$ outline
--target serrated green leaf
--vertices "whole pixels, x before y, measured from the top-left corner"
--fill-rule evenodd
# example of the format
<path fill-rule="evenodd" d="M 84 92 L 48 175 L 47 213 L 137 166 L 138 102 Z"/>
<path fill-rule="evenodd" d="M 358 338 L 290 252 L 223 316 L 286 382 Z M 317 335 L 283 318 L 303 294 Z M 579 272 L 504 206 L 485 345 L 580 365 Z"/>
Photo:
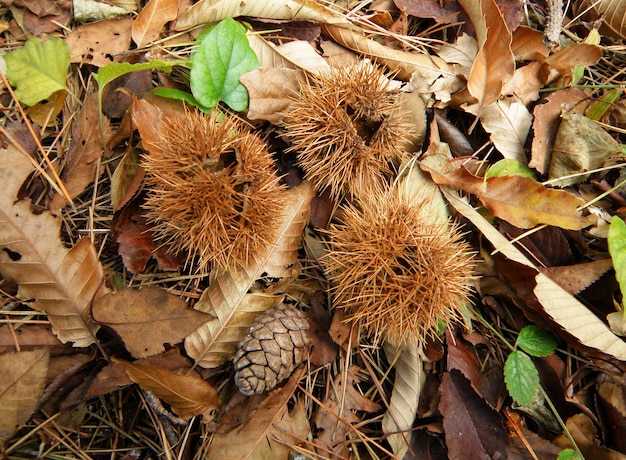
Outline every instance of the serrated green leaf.
<path fill-rule="evenodd" d="M 490 166 L 485 173 L 484 177 L 487 178 L 497 176 L 520 175 L 536 179 L 534 172 L 529 168 L 523 164 L 513 159 L 503 159 Z"/>
<path fill-rule="evenodd" d="M 608 248 L 613 262 L 613 266 L 615 270 L 617 280 L 623 297 L 626 295 L 626 225 L 622 219 L 617 216 L 613 216 L 608 231 Z"/>
<path fill-rule="evenodd" d="M 132 64 L 125 62 L 122 63 L 112 62 L 98 69 L 98 73 L 94 74 L 94 78 L 98 84 L 100 93 L 104 87 L 112 81 L 121 76 L 132 72 L 146 70 L 156 70 L 168 73 L 176 66 L 181 65 L 186 65 L 189 63 L 185 61 L 167 61 L 154 60 L 137 64 Z"/>
<path fill-rule="evenodd" d="M 517 346 L 533 356 L 541 357 L 549 355 L 555 351 L 557 344 L 556 340 L 550 332 L 540 329 L 534 325 L 528 325 L 521 330 L 516 342 Z"/>
<path fill-rule="evenodd" d="M 513 351 L 506 360 L 504 368 L 504 373 L 506 385 L 510 395 L 520 406 L 530 405 L 532 402 L 538 389 L 539 383 L 538 372 L 530 357 L 521 351 Z"/>
<path fill-rule="evenodd" d="M 16 88 L 15 92 L 16 98 L 26 105 L 31 106 L 49 97 L 54 93 L 61 90 L 66 90 L 66 78 L 70 63 L 69 47 L 63 40 L 57 37 L 53 37 L 43 42 L 37 37 L 32 37 L 27 40 L 23 48 L 6 53 L 4 57 L 7 68 L 6 74 L 11 85 Z"/>
<path fill-rule="evenodd" d="M 222 101 L 235 111 L 241 111 L 246 109 L 248 105 L 248 94 L 246 88 L 239 81 L 240 76 L 259 67 L 259 63 L 254 51 L 250 48 L 246 35 L 246 31 L 243 26 L 231 18 L 223 20 L 211 29 L 205 36 L 192 58 L 192 66 L 190 76 L 190 84 L 193 95 L 200 104 L 206 107 L 212 107 Z"/>

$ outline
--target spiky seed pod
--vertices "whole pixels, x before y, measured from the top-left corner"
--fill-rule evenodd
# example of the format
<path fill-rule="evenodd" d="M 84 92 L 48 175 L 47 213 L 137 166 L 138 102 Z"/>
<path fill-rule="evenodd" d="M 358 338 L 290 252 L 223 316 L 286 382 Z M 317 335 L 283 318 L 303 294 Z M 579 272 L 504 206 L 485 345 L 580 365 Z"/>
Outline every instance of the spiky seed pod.
<path fill-rule="evenodd" d="M 272 389 L 279 383 L 290 376 L 293 372 L 306 358 L 310 340 L 308 332 L 310 326 L 304 313 L 290 305 L 280 304 L 280 305 L 260 315 L 255 321 L 249 332 L 240 343 L 237 351 L 233 360 L 235 371 L 235 382 L 242 393 L 246 395 L 258 394 Z"/>
<path fill-rule="evenodd" d="M 318 75 L 309 76 L 301 85 L 300 92 L 283 121 L 293 150 L 297 152 L 299 165 L 304 169 L 307 178 L 311 180 L 318 191 L 329 190 L 333 198 L 338 198 L 347 191 L 357 196 L 366 194 L 369 189 L 378 188 L 385 183 L 406 156 L 402 146 L 406 144 L 412 130 L 400 110 L 396 95 L 389 88 L 389 81 L 381 70 L 366 62 L 357 66 L 332 69 Z"/>
<path fill-rule="evenodd" d="M 149 193 L 145 204 L 148 219 L 154 224 L 154 232 L 158 239 L 168 244 L 177 252 L 187 252 L 189 261 L 195 257 L 198 272 L 207 271 L 213 264 L 224 268 L 245 264 L 275 239 L 278 223 L 284 206 L 283 189 L 275 172 L 274 161 L 264 142 L 234 117 L 217 120 L 215 115 L 208 116 L 196 111 L 163 120 L 159 142 L 145 145 L 149 153 L 141 162 L 147 173 L 146 186 Z"/>
<path fill-rule="evenodd" d="M 469 247 L 455 228 L 440 219 L 426 219 L 422 207 L 431 205 L 427 201 L 415 203 L 403 197 L 395 188 L 366 198 L 345 208 L 341 223 L 330 227 L 331 250 L 325 257 L 328 278 L 332 285 L 333 305 L 347 312 L 346 320 L 360 323 L 376 342 L 386 340 L 397 346 L 411 342 L 422 344 L 437 333 L 446 321 L 458 319 L 462 305 L 467 300 L 472 284 L 474 268 L 473 257 Z"/>

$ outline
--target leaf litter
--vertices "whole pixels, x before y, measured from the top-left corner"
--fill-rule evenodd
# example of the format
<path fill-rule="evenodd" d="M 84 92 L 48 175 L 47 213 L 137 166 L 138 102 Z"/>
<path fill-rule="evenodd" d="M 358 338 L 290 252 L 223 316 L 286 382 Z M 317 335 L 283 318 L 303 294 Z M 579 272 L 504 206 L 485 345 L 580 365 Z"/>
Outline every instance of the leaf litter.
<path fill-rule="evenodd" d="M 41 1 L 0 6 L 3 60 L 0 190 L 0 374 L 0 450 L 9 458 L 29 456 L 91 458 L 123 451 L 134 458 L 174 457 L 201 458 L 425 458 L 618 458 L 625 455 L 623 267 L 624 165 L 623 27 L 624 8 L 577 1 L 562 29 L 555 6 L 499 0 L 444 4 L 412 1 L 344 3 L 203 1 L 75 2 Z M 308 360 L 271 391 L 245 396 L 235 387 L 232 358 L 258 316 L 280 303 L 303 312 L 310 335 Z M 172 144 L 172 118 L 229 127 L 219 148 L 192 130 L 178 130 L 178 144 Z M 453 283 L 460 294 L 434 295 L 446 264 L 420 265 L 419 260 L 467 261 Z M 249 343 L 276 343 L 287 363 L 295 345 L 280 324 L 269 322 L 273 335 Z M 406 216 L 377 228 L 392 197 L 400 197 Z M 265 195 L 260 160 L 266 157 L 276 189 Z M 172 183 L 193 190 L 158 203 Z M 259 370 L 266 350 L 244 350 Z M 386 317 L 374 308 L 395 300 L 394 314 Z M 462 242 L 456 250 L 438 242 L 443 234 Z M 251 142 L 255 145 L 254 162 L 244 158 Z M 234 144 L 237 130 L 251 137 Z M 443 317 L 434 314 L 452 306 L 456 311 Z M 164 144 L 177 158 L 158 153 Z M 406 291 L 426 300 L 407 301 Z M 413 214 L 430 224 L 422 229 Z M 377 149 L 393 152 L 380 159 Z"/>

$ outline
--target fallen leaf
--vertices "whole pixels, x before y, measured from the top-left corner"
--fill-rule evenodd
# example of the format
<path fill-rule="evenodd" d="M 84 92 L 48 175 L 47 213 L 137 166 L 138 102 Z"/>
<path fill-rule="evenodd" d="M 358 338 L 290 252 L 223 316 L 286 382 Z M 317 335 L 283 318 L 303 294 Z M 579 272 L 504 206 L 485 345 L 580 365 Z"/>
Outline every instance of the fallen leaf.
<path fill-rule="evenodd" d="M 476 195 L 487 209 L 496 216 L 519 228 L 531 228 L 540 224 L 554 225 L 561 228 L 577 230 L 592 225 L 595 220 L 593 216 L 583 217 L 578 209 L 584 202 L 579 198 L 570 193 L 559 190 L 548 189 L 531 178 L 519 175 L 490 177 L 486 179 L 472 175 L 466 167 L 468 160 L 464 159 L 451 161 L 443 173 L 439 173 L 421 164 L 422 169 L 430 173 L 435 183 L 443 185 L 450 185 Z"/>
<path fill-rule="evenodd" d="M 103 3 L 95 0 L 73 0 L 74 20 L 77 22 L 89 22 L 105 20 L 117 18 L 127 15 L 132 9 L 130 11 L 122 7 L 107 3 Z"/>
<path fill-rule="evenodd" d="M 599 46 L 585 43 L 573 43 L 548 56 L 545 62 L 553 69 L 557 71 L 561 75 L 565 75 L 578 65 L 588 66 L 596 64 L 602 56 L 602 51 Z"/>
<path fill-rule="evenodd" d="M 549 277 L 554 280 L 568 292 L 573 295 L 580 293 L 595 282 L 604 274 L 613 268 L 612 260 L 609 258 L 605 259 L 572 265 L 541 268 L 541 271 Z"/>
<path fill-rule="evenodd" d="M 566 422 L 566 426 L 585 459 L 602 460 L 624 460 L 624 455 L 602 446 L 597 436 L 597 429 L 594 425 L 593 421 L 584 413 L 580 413 L 569 418 Z M 561 434 L 554 439 L 554 443 L 564 449 L 571 448 L 571 442 L 565 434 Z"/>
<path fill-rule="evenodd" d="M 446 23 L 450 23 L 456 20 L 460 10 L 455 3 L 446 3 L 445 6 L 441 6 L 436 0 L 394 0 L 396 7 L 401 11 L 409 15 L 421 18 L 431 18 Z"/>
<path fill-rule="evenodd" d="M 285 113 L 289 110 L 294 96 L 298 93 L 300 85 L 298 79 L 301 72 L 296 70 L 281 68 L 268 68 L 262 67 L 240 76 L 240 81 L 247 88 L 249 95 L 249 101 L 248 118 L 252 120 L 266 120 L 273 124 L 277 125 L 281 123 Z"/>
<path fill-rule="evenodd" d="M 511 101 L 508 99 L 502 99 L 483 107 L 478 114 L 483 127 L 490 135 L 491 140 L 498 150 L 505 158 L 515 160 L 526 165 L 526 157 L 525 144 L 532 122 L 532 116 L 524 104 L 519 101 Z"/>
<path fill-rule="evenodd" d="M 157 39 L 166 23 L 175 20 L 177 16 L 178 2 L 174 0 L 150 0 L 145 5 L 133 23 L 131 32 L 133 40 L 138 48 L 141 48 L 147 44 Z"/>
<path fill-rule="evenodd" d="M 601 408 L 599 412 L 600 416 L 606 427 L 606 432 L 607 444 L 613 446 L 622 453 L 626 455 L 626 387 L 621 383 L 617 383 L 609 381 L 604 381 L 599 385 L 597 393 L 598 398 L 598 402 Z"/>
<path fill-rule="evenodd" d="M 2 409 L 0 413 L 0 445 L 3 445 L 19 426 L 26 423 L 36 408 L 39 399 L 43 392 L 49 359 L 48 350 L 44 348 L 32 351 L 7 353 L 0 355 L 0 372 L 2 376 L 0 383 L 0 405 Z"/>
<path fill-rule="evenodd" d="M 102 297 L 94 304 L 92 314 L 95 321 L 113 328 L 121 337 L 125 344 L 128 351 L 136 358 L 146 357 L 164 351 L 164 344 L 174 345 L 180 342 L 207 320 L 207 315 L 187 307 L 187 303 L 179 297 L 169 293 L 160 288 L 147 286 L 141 289 L 128 288 L 107 294 Z"/>
<path fill-rule="evenodd" d="M 37 215 L 32 213 L 29 200 L 16 201 L 18 190 L 26 178 L 34 170 L 31 161 L 12 147 L 6 150 L 0 150 L 0 208 L 0 259 L 0 273 L 7 279 L 15 281 L 20 285 L 18 297 L 24 300 L 33 300 L 33 308 L 45 311 L 56 335 L 64 343 L 70 341 L 77 347 L 85 347 L 96 341 L 94 335 L 98 328 L 89 318 L 88 311 L 91 302 L 105 294 L 103 269 L 94 246 L 88 238 L 81 239 L 68 252 L 60 238 L 61 219 L 47 211 Z"/>
<path fill-rule="evenodd" d="M 576 14 L 585 14 L 585 18 L 595 21 L 601 18 L 603 26 L 601 32 L 607 33 L 617 38 L 626 39 L 626 24 L 624 20 L 626 16 L 626 5 L 621 2 L 616 2 L 612 0 L 580 0 L 575 3 L 575 10 Z"/>
<path fill-rule="evenodd" d="M 468 0 L 458 0 L 469 17 L 475 29 L 478 42 L 478 53 L 472 66 L 467 85 L 470 94 L 477 99 L 481 107 L 488 106 L 497 100 L 500 96 L 504 82 L 511 79 L 514 73 L 515 67 L 514 57 L 511 48 L 512 36 L 499 9 L 494 0 L 481 0 L 477 2 Z"/>
<path fill-rule="evenodd" d="M 19 350 L 22 351 L 30 351 L 35 348 L 45 347 L 51 351 L 57 348 L 61 351 L 67 348 L 53 333 L 50 326 L 36 325 L 26 325 L 16 330 L 12 330 L 12 325 L 2 325 L 0 328 L 0 354 L 11 351 Z"/>
<path fill-rule="evenodd" d="M 95 180 L 98 169 L 98 163 L 104 152 L 101 133 L 103 133 L 106 140 L 111 133 L 108 117 L 103 117 L 102 126 L 99 126 L 98 117 L 99 112 L 97 94 L 92 93 L 84 99 L 83 106 L 72 126 L 72 139 L 61 175 L 64 184 L 69 195 L 73 199 L 79 195 Z M 55 193 L 49 203 L 49 209 L 57 209 L 66 205 L 67 201 L 63 195 Z M 100 168 L 100 175 L 105 172 L 105 168 Z"/>
<path fill-rule="evenodd" d="M 126 18 L 112 19 L 81 25 L 72 29 L 65 40 L 70 49 L 71 62 L 79 64 L 90 64 L 97 67 L 101 67 L 111 62 L 110 56 L 127 51 L 129 49 L 131 40 L 131 31 L 133 20 L 127 17 Z"/>
<path fill-rule="evenodd" d="M 554 143 L 548 174 L 548 179 L 556 186 L 564 187 L 585 181 L 590 176 L 584 172 L 599 168 L 612 156 L 623 156 L 620 145 L 607 131 L 585 116 L 574 112 L 564 112 L 561 116 L 561 122 Z M 563 177 L 574 174 L 578 174 L 573 177 Z"/>
<path fill-rule="evenodd" d="M 123 365 L 129 377 L 143 389 L 152 392 L 159 398 L 169 404 L 175 414 L 185 420 L 197 415 L 202 415 L 204 424 L 212 420 L 221 404 L 219 397 L 216 391 L 210 384 L 199 378 L 189 375 L 180 375 L 169 370 L 126 362 L 122 360 L 114 359 L 114 361 Z"/>
<path fill-rule="evenodd" d="M 543 34 L 541 31 L 523 26 L 517 29 L 513 34 L 511 48 L 516 61 L 536 61 L 543 62 L 549 54 L 550 50 L 543 42 Z"/>
<path fill-rule="evenodd" d="M 443 416 L 443 424 L 449 459 L 462 459 L 507 458 L 510 442 L 499 413 L 489 405 L 473 391 L 468 380 L 457 370 L 453 370 L 444 374 L 441 386 L 441 399 L 439 408 Z"/>
<path fill-rule="evenodd" d="M 290 412 L 287 405 L 304 373 L 304 367 L 300 367 L 300 371 L 296 371 L 290 378 L 284 386 L 271 392 L 246 422 L 234 430 L 224 434 L 214 434 L 211 440 L 207 454 L 207 458 L 218 458 L 222 460 L 283 459 L 288 460 L 290 452 L 289 444 L 297 445 L 309 436 L 310 430 L 309 422 L 301 400 L 298 400 Z"/>

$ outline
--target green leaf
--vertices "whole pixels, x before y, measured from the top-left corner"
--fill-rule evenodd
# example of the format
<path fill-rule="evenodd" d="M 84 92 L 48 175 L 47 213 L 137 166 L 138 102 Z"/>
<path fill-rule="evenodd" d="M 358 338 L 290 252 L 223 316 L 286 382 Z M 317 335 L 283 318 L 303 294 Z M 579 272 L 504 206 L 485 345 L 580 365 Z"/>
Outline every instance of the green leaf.
<path fill-rule="evenodd" d="M 490 177 L 499 176 L 520 175 L 536 179 L 534 172 L 529 168 L 516 160 L 510 159 L 503 159 L 490 166 L 484 174 L 485 179 Z"/>
<path fill-rule="evenodd" d="M 555 351 L 557 344 L 556 340 L 550 332 L 540 329 L 534 325 L 528 325 L 521 330 L 515 344 L 531 355 L 539 357 L 550 355 Z"/>
<path fill-rule="evenodd" d="M 98 73 L 94 74 L 94 78 L 98 84 L 100 94 L 105 86 L 117 78 L 128 73 L 145 70 L 157 70 L 169 73 L 175 66 L 182 65 L 188 65 L 188 61 L 167 61 L 154 60 L 137 64 L 131 64 L 126 62 L 122 63 L 112 62 L 98 69 Z"/>
<path fill-rule="evenodd" d="M 230 17 L 221 21 L 209 31 L 201 42 L 196 53 L 192 57 L 192 66 L 190 76 L 190 84 L 193 95 L 200 104 L 206 107 L 212 107 L 223 101 L 235 111 L 241 111 L 246 109 L 248 105 L 248 94 L 246 88 L 239 81 L 240 76 L 259 67 L 259 62 L 254 52 L 249 46 L 245 28 Z"/>
<path fill-rule="evenodd" d="M 506 385 L 510 395 L 519 405 L 524 406 L 531 404 L 539 387 L 539 381 L 538 372 L 530 357 L 521 351 L 513 351 L 506 360 L 504 368 L 504 373 Z"/>
<path fill-rule="evenodd" d="M 559 454 L 557 458 L 557 460 L 584 460 L 579 454 L 572 449 L 563 449 Z"/>
<path fill-rule="evenodd" d="M 185 91 L 174 88 L 156 88 L 152 90 L 155 95 L 166 98 L 183 101 L 190 105 L 194 107 L 198 107 L 199 105 L 197 101 L 192 94 Z"/>
<path fill-rule="evenodd" d="M 626 225 L 622 219 L 617 216 L 613 216 L 608 231 L 608 247 L 613 263 L 613 265 L 623 298 L 626 293 Z"/>
<path fill-rule="evenodd" d="M 27 40 L 23 48 L 4 54 L 7 68 L 6 74 L 11 85 L 16 87 L 15 94 L 18 100 L 26 105 L 31 106 L 49 97 L 54 93 L 61 90 L 66 90 L 66 78 L 70 63 L 69 47 L 63 40 L 57 37 L 53 37 L 44 42 L 35 36 Z"/>

